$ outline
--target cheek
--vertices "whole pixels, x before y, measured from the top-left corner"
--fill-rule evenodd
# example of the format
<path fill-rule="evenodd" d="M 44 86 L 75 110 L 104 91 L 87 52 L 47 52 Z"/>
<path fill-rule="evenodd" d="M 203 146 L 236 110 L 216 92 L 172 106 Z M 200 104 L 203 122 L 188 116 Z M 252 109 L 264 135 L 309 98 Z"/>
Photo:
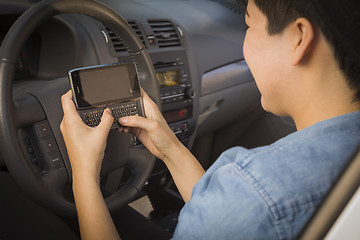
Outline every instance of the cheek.
<path fill-rule="evenodd" d="M 257 64 L 256 61 L 258 58 L 256 55 L 256 50 L 254 50 L 254 43 L 248 33 L 247 33 L 244 40 L 243 48 L 243 52 L 244 58 L 253 76 L 254 77 L 255 77 L 256 69 Z"/>
<path fill-rule="evenodd" d="M 264 68 L 267 64 L 264 61 L 264 53 L 261 49 L 261 44 L 256 44 L 256 39 L 252 39 L 250 34 L 246 34 L 243 47 L 243 54 L 249 68 L 251 72 L 260 91 L 261 91 L 261 82 L 263 81 L 264 73 L 266 72 Z"/>
<path fill-rule="evenodd" d="M 245 36 L 243 44 L 243 55 L 245 60 L 247 61 L 247 55 L 248 43 L 247 45 L 248 39 L 247 41 L 248 37 L 248 33 L 246 33 Z"/>
<path fill-rule="evenodd" d="M 252 44 L 251 37 L 249 37 L 249 33 L 246 33 L 244 40 L 243 47 L 243 54 L 244 58 L 248 65 L 251 71 L 251 69 L 253 52 L 252 49 L 253 48 Z"/>
<path fill-rule="evenodd" d="M 263 35 L 259 36 L 252 36 L 251 33 L 246 35 L 244 42 L 243 51 L 244 57 L 249 67 L 258 88 L 262 96 L 261 101 L 263 108 L 268 111 L 279 113 L 279 105 L 281 102 L 285 92 L 284 84 L 289 75 L 284 78 L 284 68 L 286 68 L 286 61 L 287 57 L 281 42 L 279 38 L 269 38 Z"/>
<path fill-rule="evenodd" d="M 273 88 L 282 72 L 283 59 L 280 49 L 277 48 L 279 42 L 275 41 L 271 41 L 264 36 L 259 36 L 252 38 L 253 35 L 247 34 L 244 41 L 243 50 L 244 57 L 259 89 L 262 94 L 266 92 L 268 88 Z"/>

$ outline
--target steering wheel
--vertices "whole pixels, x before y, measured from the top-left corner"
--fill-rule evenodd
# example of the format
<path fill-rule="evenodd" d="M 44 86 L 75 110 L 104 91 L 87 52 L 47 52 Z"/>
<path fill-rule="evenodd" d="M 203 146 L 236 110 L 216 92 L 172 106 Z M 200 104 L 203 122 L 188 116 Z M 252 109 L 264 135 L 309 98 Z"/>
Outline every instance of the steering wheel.
<path fill-rule="evenodd" d="M 76 212 L 74 201 L 66 195 L 64 190 L 71 182 L 71 168 L 66 149 L 59 127 L 63 114 L 60 99 L 61 95 L 71 89 L 65 72 L 64 77 L 46 81 L 35 81 L 29 82 L 20 90 L 13 86 L 15 71 L 15 64 L 22 48 L 31 34 L 46 20 L 57 15 L 67 13 L 80 13 L 95 18 L 111 29 L 122 39 L 130 55 L 137 66 L 139 78 L 142 87 L 160 107 L 160 97 L 158 84 L 151 60 L 142 42 L 127 22 L 115 12 L 101 3 L 91 0 L 44 0 L 28 9 L 13 25 L 7 34 L 2 44 L 0 52 L 0 138 L 1 154 L 10 173 L 17 182 L 34 200 L 53 211 L 64 216 L 73 216 Z M 119 168 L 129 169 L 129 176 L 127 182 L 114 193 L 107 197 L 105 201 L 110 211 L 115 211 L 132 200 L 144 185 L 152 170 L 156 158 L 142 146 L 128 147 L 128 135 L 110 132 L 101 174 L 104 175 Z M 54 140 L 53 146 L 59 157 L 55 160 L 60 161 L 56 168 L 47 169 L 39 172 L 34 170 L 34 165 L 30 160 L 24 148 L 23 134 L 39 122 L 48 123 L 50 135 Z"/>

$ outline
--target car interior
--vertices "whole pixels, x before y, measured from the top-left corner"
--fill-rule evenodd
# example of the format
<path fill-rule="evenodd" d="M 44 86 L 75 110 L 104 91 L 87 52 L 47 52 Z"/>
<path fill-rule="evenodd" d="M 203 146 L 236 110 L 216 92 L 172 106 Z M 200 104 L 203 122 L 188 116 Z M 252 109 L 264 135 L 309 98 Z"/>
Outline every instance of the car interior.
<path fill-rule="evenodd" d="M 59 127 L 63 115 L 60 98 L 70 87 L 68 71 L 77 68 L 131 61 L 137 63 L 140 85 L 157 104 L 170 127 L 177 137 L 195 156 L 205 169 L 209 168 L 224 150 L 237 146 L 252 148 L 269 144 L 295 131 L 295 123 L 289 118 L 276 116 L 263 110 L 260 103 L 260 94 L 243 56 L 242 47 L 245 34 L 244 10 L 233 0 L 101 0 L 97 1 L 83 0 L 76 1 L 66 0 L 0 0 L 0 39 L 1 44 L 0 87 L 1 102 L 0 107 L 0 169 L 10 182 L 14 182 L 27 200 L 52 213 L 77 235 L 76 211 L 71 189 L 71 169 L 64 142 Z M 178 214 L 184 203 L 165 165 L 153 156 L 131 135 L 111 130 L 101 172 L 102 191 L 110 212 L 116 213 L 123 206 L 128 204 L 154 223 L 172 233 L 175 228 Z M 342 201 L 341 213 L 350 198 L 351 194 Z M 3 192 L 0 198 L 7 198 L 7 191 Z M 355 190 L 359 185 L 359 177 L 357 176 Z"/>

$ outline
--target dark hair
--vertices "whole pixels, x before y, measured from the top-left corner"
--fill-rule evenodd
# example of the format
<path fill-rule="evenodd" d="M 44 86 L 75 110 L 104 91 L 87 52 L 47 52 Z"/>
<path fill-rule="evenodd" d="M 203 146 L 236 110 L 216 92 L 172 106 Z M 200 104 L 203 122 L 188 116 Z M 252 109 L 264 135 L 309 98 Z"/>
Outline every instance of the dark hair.
<path fill-rule="evenodd" d="M 282 32 L 288 25 L 299 17 L 303 17 L 307 19 L 320 30 L 332 47 L 334 52 L 334 56 L 337 62 L 339 67 L 343 72 L 346 77 L 348 86 L 355 91 L 355 95 L 353 97 L 353 101 L 360 101 L 360 62 L 351 51 L 353 51 L 350 46 L 346 46 L 342 40 L 336 32 L 332 30 L 331 25 L 326 20 L 322 18 L 318 11 L 320 7 L 315 4 L 316 0 L 254 0 L 255 4 L 263 14 L 267 17 L 268 23 L 268 33 L 271 35 Z M 247 0 L 238 0 L 238 2 L 246 5 Z M 345 34 L 352 34 L 350 31 Z M 334 18 L 337 16 L 331 16 Z"/>

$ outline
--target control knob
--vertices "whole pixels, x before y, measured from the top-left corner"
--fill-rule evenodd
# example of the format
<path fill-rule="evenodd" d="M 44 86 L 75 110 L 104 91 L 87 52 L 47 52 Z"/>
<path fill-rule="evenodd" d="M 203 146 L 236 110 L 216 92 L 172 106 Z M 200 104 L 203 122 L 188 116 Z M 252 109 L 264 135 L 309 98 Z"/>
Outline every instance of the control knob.
<path fill-rule="evenodd" d="M 186 89 L 185 87 L 184 93 L 187 98 L 193 99 L 195 96 L 195 92 L 193 88 L 191 87 L 187 87 Z"/>

